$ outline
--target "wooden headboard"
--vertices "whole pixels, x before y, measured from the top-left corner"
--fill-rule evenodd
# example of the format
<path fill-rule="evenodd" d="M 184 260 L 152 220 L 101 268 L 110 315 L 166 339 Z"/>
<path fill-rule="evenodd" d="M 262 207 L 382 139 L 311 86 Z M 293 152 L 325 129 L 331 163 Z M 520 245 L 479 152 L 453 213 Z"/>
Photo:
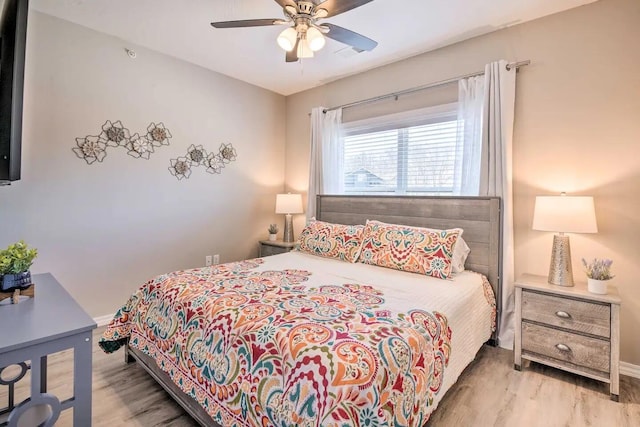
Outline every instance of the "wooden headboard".
<path fill-rule="evenodd" d="M 483 274 L 489 279 L 496 297 L 498 316 L 501 311 L 501 222 L 500 197 L 436 197 L 414 196 L 371 196 L 319 195 L 317 199 L 316 218 L 322 221 L 349 225 L 364 224 L 369 219 L 390 223 L 439 229 L 460 228 L 464 230 L 463 236 L 471 250 L 464 267 Z"/>

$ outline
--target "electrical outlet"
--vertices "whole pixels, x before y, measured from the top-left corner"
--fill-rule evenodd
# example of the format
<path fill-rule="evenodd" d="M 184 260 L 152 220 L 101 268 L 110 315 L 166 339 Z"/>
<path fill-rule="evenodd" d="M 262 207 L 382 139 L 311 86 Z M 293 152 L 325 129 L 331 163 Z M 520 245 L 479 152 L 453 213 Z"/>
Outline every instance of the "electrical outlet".
<path fill-rule="evenodd" d="M 205 264 L 207 267 L 212 265 L 212 256 L 210 255 L 205 257 Z"/>
<path fill-rule="evenodd" d="M 213 254 L 213 264 L 216 265 L 220 263 L 220 256 L 219 254 L 215 254 L 214 256 Z"/>

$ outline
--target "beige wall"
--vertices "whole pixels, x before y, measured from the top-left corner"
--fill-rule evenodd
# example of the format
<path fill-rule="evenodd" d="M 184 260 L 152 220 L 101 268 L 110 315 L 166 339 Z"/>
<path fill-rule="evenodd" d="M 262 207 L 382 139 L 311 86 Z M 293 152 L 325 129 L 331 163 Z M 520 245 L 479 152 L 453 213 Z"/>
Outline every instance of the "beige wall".
<path fill-rule="evenodd" d="M 285 97 L 139 47 L 137 60 L 127 58 L 124 41 L 36 12 L 31 13 L 29 26 L 24 114 L 23 179 L 9 187 L 0 187 L 0 247 L 22 238 L 40 250 L 33 272 L 52 272 L 93 317 L 113 313 L 139 285 L 156 274 L 203 265 L 207 254 L 220 254 L 222 262 L 257 256 L 257 239 L 266 237 L 268 223 L 282 220 L 274 214 L 275 194 L 284 190 Z M 150 122 L 164 122 L 173 135 L 170 146 L 159 148 L 150 160 L 134 159 L 121 148 L 109 150 L 105 162 L 88 165 L 71 151 L 77 137 L 98 133 L 105 120 L 120 120 L 133 132 L 143 132 Z M 221 175 L 211 175 L 198 167 L 189 180 L 179 181 L 168 172 L 169 159 L 184 155 L 191 144 L 202 144 L 206 149 L 217 150 L 222 142 L 234 144 L 239 159 L 226 167 Z"/>
<path fill-rule="evenodd" d="M 637 281 L 640 276 L 640 74 L 640 3 L 636 0 L 602 0 L 595 3 L 490 34 L 334 82 L 287 98 L 286 184 L 289 190 L 306 191 L 308 178 L 309 128 L 307 114 L 314 105 L 333 106 L 482 70 L 485 63 L 502 58 L 513 61 L 530 59 L 533 64 L 521 70 L 518 76 L 514 146 L 514 175 L 516 271 L 547 274 L 553 234 L 531 231 L 533 204 L 536 195 L 555 194 L 562 192 L 595 196 L 599 234 L 571 236 L 575 278 L 583 278 L 579 262 L 581 257 L 610 257 L 614 259 L 615 283 L 622 297 L 622 360 L 640 366 L 640 287 Z M 443 96 L 444 89 L 436 93 L 423 93 L 410 100 L 390 101 L 344 113 L 356 117 L 363 117 L 396 108 L 401 109 L 420 105 L 419 97 L 427 104 Z"/>

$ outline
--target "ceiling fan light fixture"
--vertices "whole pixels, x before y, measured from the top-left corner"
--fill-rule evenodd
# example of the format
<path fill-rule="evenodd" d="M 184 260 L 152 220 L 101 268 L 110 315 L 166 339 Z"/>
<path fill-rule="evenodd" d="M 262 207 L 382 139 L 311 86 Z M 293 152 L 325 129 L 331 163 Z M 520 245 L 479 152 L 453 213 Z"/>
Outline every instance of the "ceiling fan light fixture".
<path fill-rule="evenodd" d="M 372 51 L 378 44 L 376 41 L 343 27 L 323 21 L 371 2 L 373 0 L 275 0 L 276 3 L 282 7 L 283 18 L 234 20 L 230 21 L 211 22 L 211 26 L 217 29 L 252 27 L 264 27 L 276 25 L 282 25 L 286 28 L 277 37 L 277 44 L 286 51 L 285 60 L 288 64 L 296 61 L 301 58 L 314 58 L 314 53 L 324 48 L 328 39 L 350 46 L 354 52 Z"/>
<path fill-rule="evenodd" d="M 324 35 L 315 27 L 310 27 L 307 31 L 306 35 L 306 39 L 308 42 L 309 47 L 313 52 L 318 51 L 324 47 L 326 42 Z"/>
<path fill-rule="evenodd" d="M 280 33 L 277 39 L 278 45 L 284 50 L 288 52 L 292 51 L 294 48 L 297 40 L 298 34 L 296 30 L 291 26 Z"/>
<path fill-rule="evenodd" d="M 299 58 L 313 58 L 314 56 L 314 52 L 309 45 L 309 41 L 305 38 L 302 38 L 299 43 L 298 45 L 297 56 Z"/>

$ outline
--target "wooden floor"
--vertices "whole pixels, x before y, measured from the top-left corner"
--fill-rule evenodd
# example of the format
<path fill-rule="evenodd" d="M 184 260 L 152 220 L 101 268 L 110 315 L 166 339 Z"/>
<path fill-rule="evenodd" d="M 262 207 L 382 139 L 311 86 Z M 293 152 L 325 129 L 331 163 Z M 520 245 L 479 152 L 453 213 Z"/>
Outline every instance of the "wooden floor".
<path fill-rule="evenodd" d="M 512 351 L 485 346 L 442 401 L 428 423 L 428 427 L 451 426 L 489 426 L 548 427 L 563 426 L 625 427 L 640 426 L 640 380 L 621 376 L 620 404 L 610 401 L 607 385 L 532 363 L 521 372 L 513 370 Z M 96 343 L 102 328 L 94 334 L 93 413 L 94 426 L 192 426 L 196 425 L 168 395 L 136 364 L 124 365 L 122 350 L 109 356 L 98 350 Z M 63 399 L 71 395 L 70 377 L 72 369 L 70 352 L 62 352 L 49 358 L 49 391 Z M 56 426 L 72 426 L 71 413 L 64 411 Z M 23 378 L 18 393 L 18 399 L 25 399 L 28 385 Z M 6 388 L 0 387 L 0 406 L 6 405 Z"/>

